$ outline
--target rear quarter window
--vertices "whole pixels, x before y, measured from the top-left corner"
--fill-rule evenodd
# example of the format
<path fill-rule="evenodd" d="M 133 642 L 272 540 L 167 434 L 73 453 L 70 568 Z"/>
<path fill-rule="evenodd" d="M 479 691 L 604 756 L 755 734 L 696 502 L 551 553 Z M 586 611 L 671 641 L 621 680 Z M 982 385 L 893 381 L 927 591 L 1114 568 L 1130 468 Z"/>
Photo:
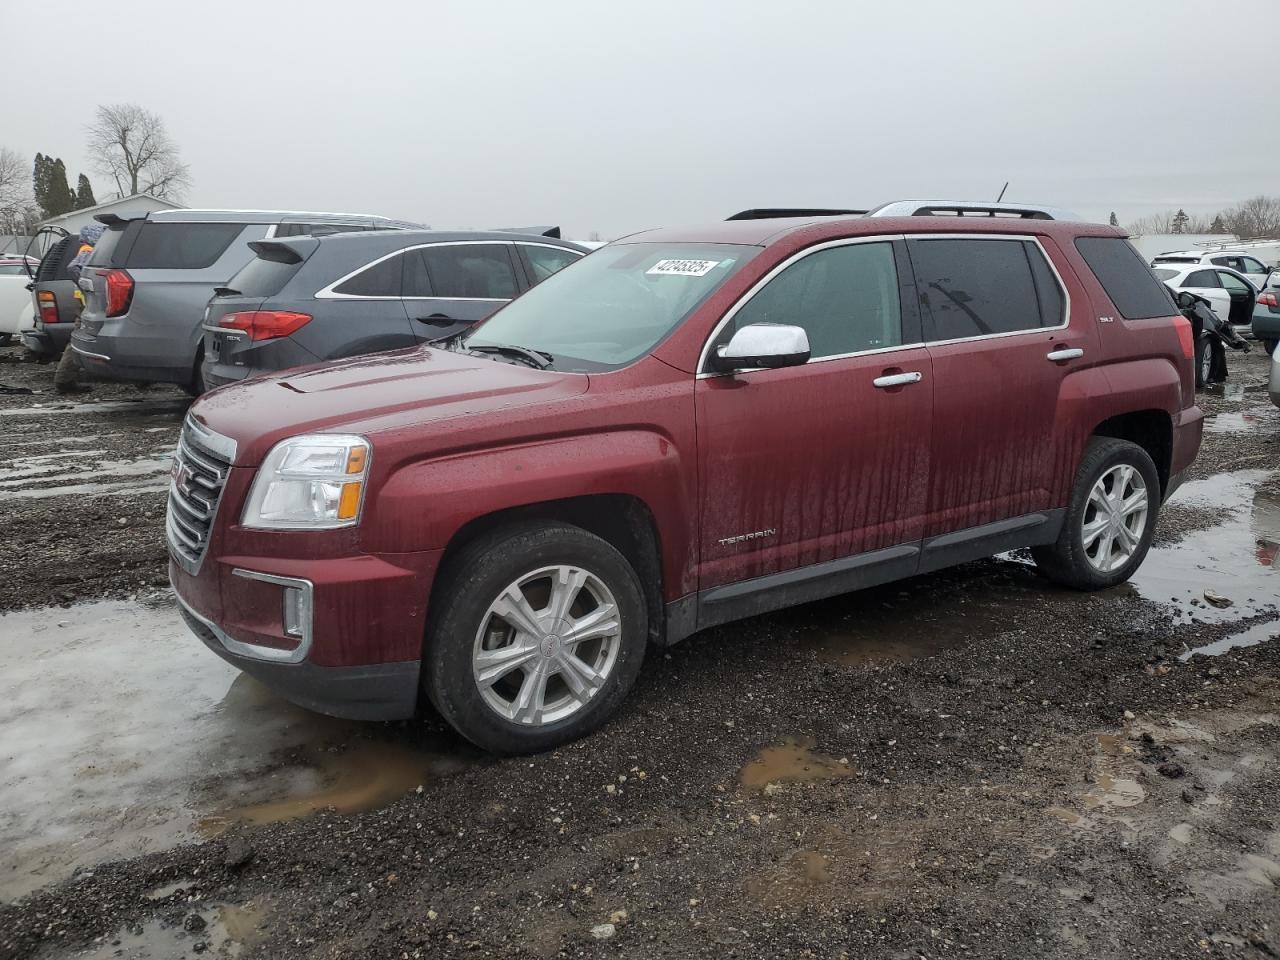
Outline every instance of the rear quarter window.
<path fill-rule="evenodd" d="M 302 263 L 287 263 L 255 257 L 225 285 L 246 297 L 266 298 L 278 295 L 301 268 Z"/>
<path fill-rule="evenodd" d="M 126 267 L 138 269 L 204 269 L 214 264 L 240 234 L 247 224 L 240 223 L 222 223 L 148 222 L 143 225 L 127 257 Z"/>
<path fill-rule="evenodd" d="M 1113 237 L 1078 237 L 1075 242 L 1076 248 L 1122 317 L 1131 320 L 1171 316 L 1177 312 L 1170 293 L 1127 240 Z"/>
<path fill-rule="evenodd" d="M 112 264 L 112 255 L 124 234 L 127 224 L 122 223 L 108 227 L 103 231 L 86 263 L 95 266 Z M 79 244 L 77 239 L 73 238 L 72 243 L 73 248 L 78 248 Z"/>

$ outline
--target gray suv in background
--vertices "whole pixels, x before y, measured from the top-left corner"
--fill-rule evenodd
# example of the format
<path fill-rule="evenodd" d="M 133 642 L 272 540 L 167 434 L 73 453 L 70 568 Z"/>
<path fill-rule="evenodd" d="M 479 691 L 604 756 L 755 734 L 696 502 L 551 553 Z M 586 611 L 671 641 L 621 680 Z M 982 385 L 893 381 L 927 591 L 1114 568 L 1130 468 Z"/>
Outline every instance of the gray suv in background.
<path fill-rule="evenodd" d="M 588 250 L 550 235 L 491 232 L 399 231 L 392 233 L 352 233 L 255 241 L 249 245 L 257 256 L 210 299 L 203 326 L 205 332 L 203 382 L 211 387 L 290 367 L 418 344 L 456 334 L 484 319 L 514 297 L 586 254 Z"/>
<path fill-rule="evenodd" d="M 78 353 L 88 376 L 99 379 L 175 383 L 194 393 L 201 393 L 202 314 L 211 295 L 255 256 L 248 243 L 270 238 L 350 231 L 375 231 L 417 228 L 421 225 L 369 215 L 266 211 L 170 210 L 123 217 L 104 213 L 96 218 L 107 226 L 81 275 L 80 286 L 86 298 L 79 327 L 71 336 L 70 347 Z"/>

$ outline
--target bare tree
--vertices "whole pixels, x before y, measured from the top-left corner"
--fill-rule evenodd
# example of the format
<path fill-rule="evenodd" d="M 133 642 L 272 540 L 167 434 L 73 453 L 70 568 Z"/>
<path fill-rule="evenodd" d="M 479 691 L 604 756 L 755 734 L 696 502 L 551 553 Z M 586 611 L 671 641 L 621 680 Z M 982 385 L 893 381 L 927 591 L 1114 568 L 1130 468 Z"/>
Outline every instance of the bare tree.
<path fill-rule="evenodd" d="M 1228 232 L 1233 233 L 1242 238 L 1280 237 L 1280 198 L 1258 195 L 1222 213 L 1221 218 Z"/>
<path fill-rule="evenodd" d="M 17 152 L 9 148 L 0 147 L 0 234 L 23 234 L 31 231 L 40 218 L 32 197 L 29 167 Z"/>
<path fill-rule="evenodd" d="M 173 200 L 181 199 L 183 193 L 190 185 L 189 167 L 180 160 L 178 147 L 170 138 L 160 117 L 135 104 L 115 104 L 98 106 L 95 121 L 89 128 L 88 152 L 95 169 L 113 179 L 120 196 L 146 193 Z"/>
<path fill-rule="evenodd" d="M 1209 221 L 1203 217 L 1193 217 L 1179 209 L 1153 214 L 1130 222 L 1127 227 L 1132 236 L 1179 233 L 1199 234 L 1209 232 Z"/>

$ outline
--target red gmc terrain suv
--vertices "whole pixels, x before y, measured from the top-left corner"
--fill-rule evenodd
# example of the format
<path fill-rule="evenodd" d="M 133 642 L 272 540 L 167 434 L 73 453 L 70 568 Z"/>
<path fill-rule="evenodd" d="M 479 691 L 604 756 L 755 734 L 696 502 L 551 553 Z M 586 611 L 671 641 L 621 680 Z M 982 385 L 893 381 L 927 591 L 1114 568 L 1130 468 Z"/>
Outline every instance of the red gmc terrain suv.
<path fill-rule="evenodd" d="M 213 651 L 304 707 L 351 718 L 405 718 L 415 713 L 421 691 L 464 736 L 491 751 L 545 750 L 595 728 L 620 706 L 650 645 L 667 645 L 716 624 L 1027 546 L 1048 579 L 1086 590 L 1125 581 L 1146 556 L 1161 506 L 1199 450 L 1203 415 L 1194 403 L 1191 328 L 1122 232 L 1043 209 L 907 200 L 859 216 L 738 219 L 698 229 L 659 229 L 614 242 L 547 279 L 470 332 L 435 346 L 351 359 L 218 389 L 192 405 L 176 456 L 167 520 L 172 581 L 190 626 Z"/>

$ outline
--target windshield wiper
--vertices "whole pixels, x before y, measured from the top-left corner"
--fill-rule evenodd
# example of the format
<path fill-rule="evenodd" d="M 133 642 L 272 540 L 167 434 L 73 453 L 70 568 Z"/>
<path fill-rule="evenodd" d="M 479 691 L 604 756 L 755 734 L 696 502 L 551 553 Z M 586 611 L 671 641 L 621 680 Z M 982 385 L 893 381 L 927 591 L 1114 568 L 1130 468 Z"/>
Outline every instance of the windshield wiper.
<path fill-rule="evenodd" d="M 465 344 L 465 349 L 474 352 L 490 352 L 526 360 L 538 369 L 546 369 L 554 361 L 554 357 L 547 352 L 516 345 L 496 344 Z"/>

